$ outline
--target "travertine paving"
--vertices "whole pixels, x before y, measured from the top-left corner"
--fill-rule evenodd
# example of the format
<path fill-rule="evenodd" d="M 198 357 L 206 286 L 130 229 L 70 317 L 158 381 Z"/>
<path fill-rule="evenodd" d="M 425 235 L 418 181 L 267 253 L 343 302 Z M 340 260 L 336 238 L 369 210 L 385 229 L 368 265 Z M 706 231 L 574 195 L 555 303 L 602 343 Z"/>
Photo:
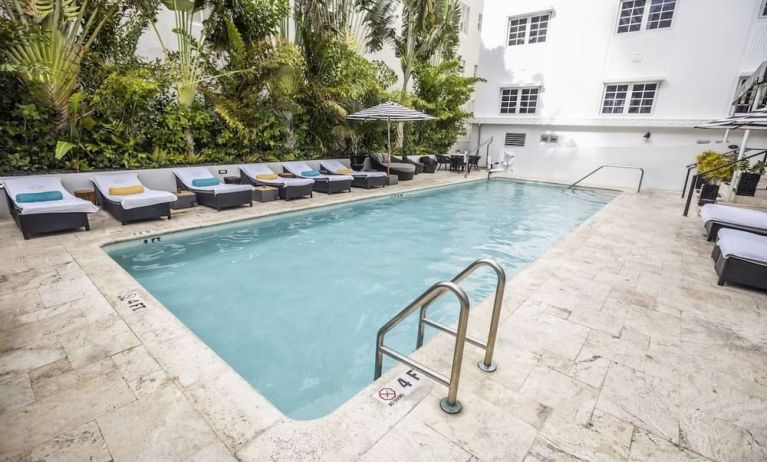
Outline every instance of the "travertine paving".
<path fill-rule="evenodd" d="M 427 382 L 392 408 L 372 399 L 375 383 L 323 420 L 298 422 L 285 418 L 101 251 L 100 246 L 109 242 L 435 185 L 463 181 L 462 175 L 438 174 L 382 190 L 273 203 L 221 212 L 200 208 L 176 214 L 172 220 L 121 226 L 102 212 L 92 221 L 92 231 L 23 240 L 11 221 L 0 223 L 0 460 L 187 461 L 263 460 L 284 461 L 323 460 L 526 461 L 767 461 L 767 294 L 734 287 L 718 287 L 700 219 L 681 217 L 681 202 L 676 193 L 623 194 L 532 265 L 509 280 L 496 352 L 497 372 L 488 375 L 475 366 L 482 353 L 467 345 L 459 394 L 465 410 L 454 417 L 439 411 L 438 400 L 446 395 L 445 387 Z M 419 359 L 444 371 L 449 367 L 452 339 L 438 337 L 417 353 Z M 486 302 L 473 309 L 470 330 L 481 338 L 488 323 L 490 305 Z M 139 292 L 147 307 L 134 310 L 118 299 L 129 290 Z M 396 368 L 380 379 L 382 384 L 403 370 Z"/>

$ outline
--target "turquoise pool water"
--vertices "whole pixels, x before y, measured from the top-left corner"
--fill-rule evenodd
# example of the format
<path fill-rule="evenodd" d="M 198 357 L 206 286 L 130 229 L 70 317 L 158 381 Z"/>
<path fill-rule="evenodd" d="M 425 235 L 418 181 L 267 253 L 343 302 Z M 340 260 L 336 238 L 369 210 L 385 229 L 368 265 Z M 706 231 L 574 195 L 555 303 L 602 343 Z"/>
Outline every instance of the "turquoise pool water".
<path fill-rule="evenodd" d="M 477 258 L 490 256 L 501 263 L 509 277 L 530 263 L 614 197 L 613 192 L 572 191 L 556 186 L 496 179 L 330 207 L 167 235 L 159 242 L 144 244 L 142 240 L 109 246 L 107 252 L 230 365 L 287 416 L 297 419 L 315 419 L 331 412 L 372 381 L 376 332 L 382 325 L 434 282 L 449 279 Z M 473 305 L 492 294 L 496 276 L 483 268 L 463 283 Z M 415 349 L 415 317 L 388 334 L 386 343 L 405 352 Z M 430 311 L 430 316 L 448 323 L 457 319 L 457 302 L 447 298 Z"/>

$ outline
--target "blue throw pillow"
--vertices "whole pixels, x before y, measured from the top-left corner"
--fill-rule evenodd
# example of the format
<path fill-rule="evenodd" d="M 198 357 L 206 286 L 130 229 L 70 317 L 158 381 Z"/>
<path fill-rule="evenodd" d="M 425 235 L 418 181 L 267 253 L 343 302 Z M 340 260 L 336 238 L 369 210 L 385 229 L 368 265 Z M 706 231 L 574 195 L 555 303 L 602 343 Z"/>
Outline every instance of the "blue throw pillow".
<path fill-rule="evenodd" d="M 45 192 L 31 193 L 21 193 L 16 195 L 16 203 L 31 203 L 38 202 L 57 201 L 63 199 L 63 194 L 59 191 L 43 191 Z"/>
<path fill-rule="evenodd" d="M 213 177 L 212 178 L 196 179 L 192 180 L 192 185 L 196 187 L 201 187 L 214 186 L 220 184 L 219 180 L 217 178 Z"/>
<path fill-rule="evenodd" d="M 301 176 L 311 177 L 315 177 L 320 175 L 320 173 L 318 171 L 314 170 L 309 170 L 301 173 Z"/>

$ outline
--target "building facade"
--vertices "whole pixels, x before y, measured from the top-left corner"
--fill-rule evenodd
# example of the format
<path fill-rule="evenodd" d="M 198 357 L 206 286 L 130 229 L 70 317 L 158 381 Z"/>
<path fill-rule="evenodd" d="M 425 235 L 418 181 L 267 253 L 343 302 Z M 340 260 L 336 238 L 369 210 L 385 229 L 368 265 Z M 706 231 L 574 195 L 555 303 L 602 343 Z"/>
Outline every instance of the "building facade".
<path fill-rule="evenodd" d="M 632 165 L 645 168 L 649 187 L 680 188 L 686 166 L 703 149 L 727 150 L 728 144 L 739 144 L 741 134 L 735 132 L 723 143 L 724 131 L 694 129 L 695 125 L 730 115 L 739 88 L 767 57 L 767 0 L 591 0 L 582 3 L 569 0 L 485 1 L 477 75 L 487 80 L 477 88 L 472 125 L 472 146 L 492 140 L 489 149 L 480 149 L 497 160 L 508 150 L 515 156 L 515 172 L 523 176 L 569 181 L 602 164 Z M 634 172 L 606 171 L 594 180 L 605 185 L 627 185 L 637 180 Z M 756 134 L 749 145 L 767 148 L 767 139 Z"/>

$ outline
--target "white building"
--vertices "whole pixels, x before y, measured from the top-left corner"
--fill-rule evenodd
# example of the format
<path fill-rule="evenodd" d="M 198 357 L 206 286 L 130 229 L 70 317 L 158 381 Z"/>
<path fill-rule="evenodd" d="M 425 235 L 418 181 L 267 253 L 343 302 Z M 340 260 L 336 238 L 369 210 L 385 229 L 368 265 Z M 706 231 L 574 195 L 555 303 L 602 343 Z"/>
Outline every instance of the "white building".
<path fill-rule="evenodd" d="M 474 111 L 472 145 L 494 138 L 489 151 L 494 160 L 510 149 L 516 157 L 515 173 L 522 176 L 570 181 L 605 163 L 645 167 L 647 187 L 680 189 L 686 166 L 703 149 L 727 150 L 727 144 L 740 143 L 741 132 L 732 133 L 726 144 L 710 144 L 723 139 L 724 131 L 692 128 L 706 121 L 728 116 L 739 86 L 767 57 L 767 0 L 591 0 L 587 2 L 566 0 L 485 1 L 477 75 L 488 81 L 478 86 Z M 636 181 L 636 172 L 606 171 L 595 178 L 597 183 L 624 186 Z M 767 138 L 752 135 L 750 146 L 767 147 Z"/>

